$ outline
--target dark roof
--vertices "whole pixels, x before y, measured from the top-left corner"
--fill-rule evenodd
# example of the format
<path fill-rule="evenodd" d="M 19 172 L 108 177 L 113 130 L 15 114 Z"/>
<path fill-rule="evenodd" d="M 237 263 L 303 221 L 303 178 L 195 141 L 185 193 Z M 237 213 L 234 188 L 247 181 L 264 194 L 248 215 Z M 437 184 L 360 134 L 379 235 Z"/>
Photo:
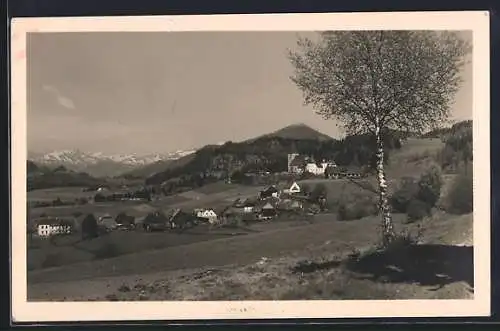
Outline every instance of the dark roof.
<path fill-rule="evenodd" d="M 263 206 L 262 205 L 262 209 L 275 209 L 275 208 L 272 203 L 268 202 Z"/>
<path fill-rule="evenodd" d="M 264 193 L 272 193 L 280 191 L 274 186 L 271 186 L 262 191 Z"/>

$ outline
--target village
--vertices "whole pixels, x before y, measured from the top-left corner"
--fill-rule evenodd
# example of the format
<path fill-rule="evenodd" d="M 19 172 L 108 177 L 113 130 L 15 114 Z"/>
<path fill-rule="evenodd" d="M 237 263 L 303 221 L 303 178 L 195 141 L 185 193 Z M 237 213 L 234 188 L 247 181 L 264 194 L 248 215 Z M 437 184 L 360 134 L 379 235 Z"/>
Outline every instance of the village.
<path fill-rule="evenodd" d="M 181 232 L 199 225 L 205 225 L 208 231 L 213 231 L 218 228 L 244 226 L 257 222 L 268 222 L 281 216 L 298 216 L 306 220 L 315 214 L 327 211 L 327 192 L 321 180 L 359 179 L 365 175 L 358 169 L 347 169 L 339 167 L 332 161 L 315 162 L 313 158 L 295 153 L 288 155 L 288 169 L 279 174 L 272 174 L 266 171 L 246 175 L 269 177 L 274 175 L 272 183 L 252 190 L 256 193 L 244 196 L 238 193 L 234 200 L 221 203 L 216 203 L 217 207 L 200 201 L 201 206 L 196 206 L 196 200 L 187 207 L 178 207 L 162 204 L 162 197 L 152 190 L 142 186 L 134 191 L 126 191 L 126 186 L 122 186 L 118 192 L 108 186 L 85 188 L 80 190 L 93 196 L 75 198 L 77 204 L 90 205 L 130 203 L 141 204 L 143 213 L 116 212 L 74 213 L 72 217 L 50 215 L 51 211 L 61 207 L 71 208 L 71 202 L 66 203 L 59 198 L 51 202 L 33 201 L 34 209 L 43 208 L 44 212 L 37 217 L 29 219 L 28 234 L 43 238 L 79 233 L 86 239 L 115 231 L 172 231 Z M 320 183 L 313 186 L 299 184 L 300 179 L 320 179 Z M 229 177 L 225 182 L 226 185 L 232 185 Z"/>

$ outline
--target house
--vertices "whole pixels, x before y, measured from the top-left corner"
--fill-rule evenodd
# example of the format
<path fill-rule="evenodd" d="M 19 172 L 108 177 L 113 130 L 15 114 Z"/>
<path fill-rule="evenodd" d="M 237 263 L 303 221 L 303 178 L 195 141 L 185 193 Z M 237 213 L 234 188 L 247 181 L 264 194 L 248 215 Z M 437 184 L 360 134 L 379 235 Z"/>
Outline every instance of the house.
<path fill-rule="evenodd" d="M 243 207 L 243 211 L 245 214 L 252 213 L 254 211 L 254 207 L 255 207 L 254 203 L 248 203 Z"/>
<path fill-rule="evenodd" d="M 259 194 L 260 199 L 264 199 L 272 197 L 277 198 L 279 197 L 279 191 L 275 186 L 271 186 L 266 189 L 260 192 L 260 196 Z"/>
<path fill-rule="evenodd" d="M 283 190 L 283 193 L 288 194 L 296 194 L 301 192 L 301 189 L 299 185 L 295 182 L 293 182 L 290 186 L 289 188 Z"/>
<path fill-rule="evenodd" d="M 118 229 L 125 230 L 130 230 L 134 228 L 135 228 L 135 217 L 130 215 L 126 215 L 125 213 L 119 213 L 115 219 L 115 223 L 116 223 Z"/>
<path fill-rule="evenodd" d="M 45 218 L 37 221 L 36 224 L 37 232 L 38 236 L 43 237 L 48 237 L 53 235 L 62 234 L 71 234 L 75 225 L 71 221 L 55 218 Z"/>
<path fill-rule="evenodd" d="M 360 168 L 354 167 L 346 168 L 342 168 L 338 167 L 340 168 L 336 168 L 331 172 L 329 172 L 329 177 L 337 179 L 341 178 L 358 179 L 362 177 L 363 177 L 363 172 Z"/>
<path fill-rule="evenodd" d="M 207 209 L 203 210 L 199 210 L 196 212 L 196 216 L 199 218 L 205 219 L 211 224 L 215 223 L 216 222 L 218 217 L 216 213 L 213 209 Z"/>
<path fill-rule="evenodd" d="M 302 155 L 295 153 L 291 153 L 293 154 L 288 154 L 288 173 L 300 174 L 304 172 L 304 168 L 307 162 L 306 157 Z"/>
<path fill-rule="evenodd" d="M 268 218 L 276 216 L 276 208 L 269 202 L 267 202 L 262 208 L 262 216 Z"/>
<path fill-rule="evenodd" d="M 318 176 L 323 175 L 324 175 L 326 169 L 328 165 L 328 163 L 324 162 L 319 163 L 313 162 L 311 162 L 306 164 L 305 171 Z"/>

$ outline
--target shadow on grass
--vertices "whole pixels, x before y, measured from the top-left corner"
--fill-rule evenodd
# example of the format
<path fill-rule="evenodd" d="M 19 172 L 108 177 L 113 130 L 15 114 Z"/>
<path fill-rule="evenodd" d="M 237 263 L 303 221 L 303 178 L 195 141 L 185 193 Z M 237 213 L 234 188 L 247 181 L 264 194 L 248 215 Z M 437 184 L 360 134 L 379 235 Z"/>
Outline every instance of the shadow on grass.
<path fill-rule="evenodd" d="M 472 290 L 474 286 L 473 267 L 473 247 L 469 246 L 431 245 L 428 244 L 424 245 L 414 245 L 395 250 L 383 251 L 378 251 L 360 257 L 356 259 L 351 259 L 345 263 L 346 269 L 361 274 L 366 275 L 360 278 L 376 281 L 382 281 L 388 283 L 417 283 L 424 286 L 437 286 L 432 290 L 437 290 L 448 284 L 456 282 L 466 282 Z"/>
<path fill-rule="evenodd" d="M 319 262 L 313 262 L 309 261 L 305 262 L 300 262 L 295 266 L 290 269 L 294 273 L 302 273 L 304 274 L 311 273 L 322 270 L 326 270 L 338 267 L 341 265 L 341 262 L 333 260 L 332 261 L 328 261 L 317 263 Z"/>

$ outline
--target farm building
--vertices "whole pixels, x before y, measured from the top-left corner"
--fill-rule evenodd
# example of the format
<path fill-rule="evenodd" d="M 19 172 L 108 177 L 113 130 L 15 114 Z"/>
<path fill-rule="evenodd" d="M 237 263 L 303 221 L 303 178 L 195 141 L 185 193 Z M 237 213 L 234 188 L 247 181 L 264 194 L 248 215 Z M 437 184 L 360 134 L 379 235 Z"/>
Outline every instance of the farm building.
<path fill-rule="evenodd" d="M 199 218 L 205 219 L 211 224 L 216 222 L 217 218 L 218 217 L 216 212 L 212 209 L 206 209 L 202 210 L 198 210 L 195 215 Z"/>
<path fill-rule="evenodd" d="M 116 218 L 115 217 L 115 222 L 116 222 L 118 226 L 125 226 L 134 225 L 135 223 L 135 217 L 122 212 L 123 213 L 118 214 Z"/>
<path fill-rule="evenodd" d="M 340 168 L 335 168 L 327 172 L 326 175 L 329 178 L 339 179 L 340 178 L 346 178 L 355 179 L 362 178 L 364 174 L 364 171 L 360 168 L 356 167 L 342 168 L 344 167 Z"/>
<path fill-rule="evenodd" d="M 307 162 L 306 157 L 303 156 L 295 153 L 293 154 L 288 154 L 288 172 L 290 173 L 299 174 L 303 173 L 305 166 Z"/>
<path fill-rule="evenodd" d="M 269 202 L 267 202 L 262 208 L 262 216 L 267 217 L 272 217 L 276 216 L 276 208 Z"/>
<path fill-rule="evenodd" d="M 305 171 L 311 173 L 315 175 L 320 176 L 324 175 L 327 168 L 334 168 L 336 167 L 335 163 L 323 161 L 324 162 L 319 163 L 313 162 L 307 163 L 305 167 Z"/>
<path fill-rule="evenodd" d="M 301 189 L 297 182 L 293 182 L 289 187 L 284 189 L 283 192 L 283 193 L 288 194 L 296 194 L 301 192 Z"/>
<path fill-rule="evenodd" d="M 74 223 L 68 220 L 55 218 L 44 218 L 36 222 L 37 234 L 41 237 L 47 237 L 58 234 L 68 234 L 72 233 L 74 227 Z"/>

